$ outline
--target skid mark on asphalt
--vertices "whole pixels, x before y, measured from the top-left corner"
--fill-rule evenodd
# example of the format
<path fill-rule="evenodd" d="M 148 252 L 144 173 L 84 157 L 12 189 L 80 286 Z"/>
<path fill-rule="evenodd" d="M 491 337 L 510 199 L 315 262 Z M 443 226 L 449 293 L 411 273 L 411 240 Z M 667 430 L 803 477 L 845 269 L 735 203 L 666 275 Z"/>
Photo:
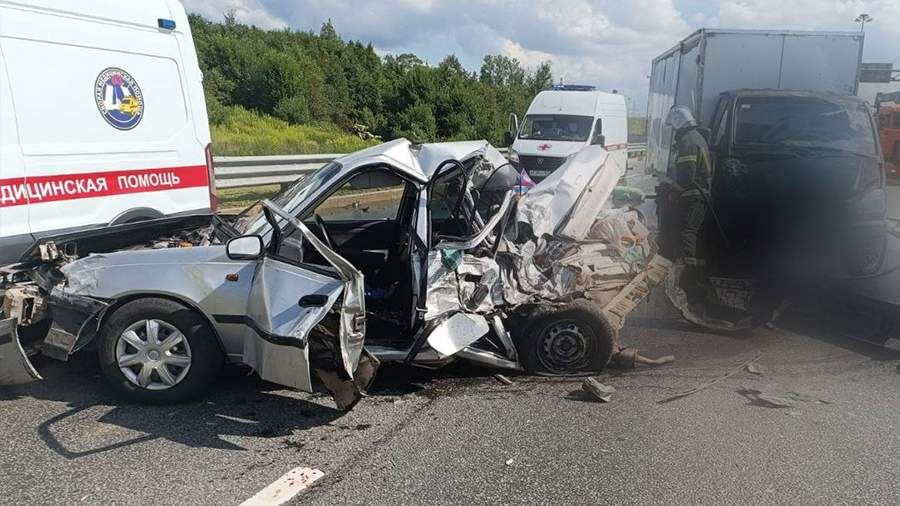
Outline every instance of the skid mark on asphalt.
<path fill-rule="evenodd" d="M 247 500 L 240 504 L 243 506 L 277 506 L 285 503 L 310 486 L 325 475 L 321 470 L 304 467 L 298 467 L 291 470 Z"/>

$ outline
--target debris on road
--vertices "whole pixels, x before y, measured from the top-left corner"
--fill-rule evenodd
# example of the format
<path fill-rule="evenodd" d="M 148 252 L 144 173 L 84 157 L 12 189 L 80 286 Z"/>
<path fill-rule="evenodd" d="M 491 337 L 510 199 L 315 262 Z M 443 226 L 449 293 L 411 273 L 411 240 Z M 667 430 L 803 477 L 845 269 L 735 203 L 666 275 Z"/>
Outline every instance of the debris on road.
<path fill-rule="evenodd" d="M 514 463 L 514 459 L 511 458 L 507 460 L 506 459 L 505 464 L 506 466 L 510 466 Z"/>
<path fill-rule="evenodd" d="M 612 395 L 616 390 L 615 388 L 609 385 L 605 385 L 594 378 L 588 378 L 582 382 L 582 389 L 595 397 L 603 403 L 607 403 L 611 401 Z"/>
<path fill-rule="evenodd" d="M 749 364 L 758 361 L 762 356 L 762 352 L 752 359 L 743 363 L 725 374 L 713 380 L 688 390 L 660 400 L 656 402 L 661 404 L 673 401 L 695 394 L 731 377 L 745 369 Z"/>
<path fill-rule="evenodd" d="M 494 377 L 496 379 L 500 382 L 506 385 L 510 385 L 514 384 L 514 382 L 506 376 L 501 374 L 495 374 Z"/>
<path fill-rule="evenodd" d="M 674 355 L 667 355 L 655 359 L 644 356 L 640 354 L 638 348 L 620 346 L 611 358 L 609 365 L 611 367 L 622 369 L 632 369 L 636 368 L 637 364 L 650 365 L 657 366 L 672 363 L 675 359 Z"/>
<path fill-rule="evenodd" d="M 766 372 L 765 368 L 759 364 L 755 362 L 749 362 L 746 367 L 748 372 L 758 375 L 762 375 Z"/>
<path fill-rule="evenodd" d="M 830 404 L 830 402 L 806 394 L 790 391 L 784 392 L 774 389 L 763 390 L 744 388 L 736 392 L 751 401 L 750 404 L 755 406 L 771 408 L 786 408 L 795 407 L 798 402 L 820 404 Z"/>

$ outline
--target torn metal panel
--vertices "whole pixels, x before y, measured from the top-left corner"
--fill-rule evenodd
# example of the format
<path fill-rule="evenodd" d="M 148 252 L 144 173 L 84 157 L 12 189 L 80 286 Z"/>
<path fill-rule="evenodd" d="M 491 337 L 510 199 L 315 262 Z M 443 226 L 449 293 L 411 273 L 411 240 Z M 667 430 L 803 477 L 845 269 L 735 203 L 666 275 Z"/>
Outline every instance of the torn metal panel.
<path fill-rule="evenodd" d="M 427 341 L 433 349 L 446 356 L 451 356 L 478 340 L 489 332 L 489 325 L 485 318 L 476 314 L 456 313 L 440 323 L 430 334 Z"/>
<path fill-rule="evenodd" d="M 603 307 L 603 312 L 615 330 L 620 330 L 624 324 L 625 317 L 636 307 L 638 303 L 646 297 L 652 287 L 658 284 L 665 279 L 671 267 L 671 262 L 656 254 L 649 263 L 646 269 L 637 274 L 623 289 L 619 291 L 607 305 Z"/>
<path fill-rule="evenodd" d="M 489 367 L 494 367 L 520 371 L 525 370 L 520 362 L 515 360 L 511 360 L 496 353 L 469 346 L 458 352 L 455 357 L 466 360 Z"/>
<path fill-rule="evenodd" d="M 517 221 L 531 225 L 535 237 L 539 238 L 545 235 L 555 235 L 573 240 L 583 239 L 610 196 L 618 181 L 624 173 L 625 168 L 620 166 L 611 158 L 606 150 L 599 146 L 589 146 L 574 154 L 561 166 L 524 195 L 519 204 Z"/>
<path fill-rule="evenodd" d="M 2 308 L 2 313 L 9 318 L 15 318 L 20 325 L 29 325 L 43 318 L 46 308 L 46 302 L 41 295 L 38 285 L 30 285 L 14 286 L 5 290 Z"/>
<path fill-rule="evenodd" d="M 16 327 L 18 322 L 13 318 L 0 320 L 0 385 L 13 385 L 22 384 L 42 379 L 29 360 L 19 341 Z"/>

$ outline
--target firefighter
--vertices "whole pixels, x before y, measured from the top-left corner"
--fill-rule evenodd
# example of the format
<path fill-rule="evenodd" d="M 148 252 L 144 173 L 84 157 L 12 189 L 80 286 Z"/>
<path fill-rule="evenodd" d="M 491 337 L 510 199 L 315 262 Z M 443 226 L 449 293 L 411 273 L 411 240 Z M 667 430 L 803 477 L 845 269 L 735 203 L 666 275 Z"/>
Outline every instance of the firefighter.
<path fill-rule="evenodd" d="M 705 290 L 701 282 L 705 261 L 699 247 L 699 236 L 707 214 L 707 200 L 711 182 L 712 170 L 707 139 L 700 133 L 698 124 L 690 110 L 683 106 L 675 106 L 670 110 L 665 123 L 674 129 L 673 146 L 669 171 L 668 198 L 673 205 L 674 215 L 671 220 L 676 224 L 677 236 L 673 236 L 674 247 L 672 253 L 676 261 L 684 264 L 684 270 L 679 284 L 686 293 L 689 303 L 698 303 L 704 296 Z"/>

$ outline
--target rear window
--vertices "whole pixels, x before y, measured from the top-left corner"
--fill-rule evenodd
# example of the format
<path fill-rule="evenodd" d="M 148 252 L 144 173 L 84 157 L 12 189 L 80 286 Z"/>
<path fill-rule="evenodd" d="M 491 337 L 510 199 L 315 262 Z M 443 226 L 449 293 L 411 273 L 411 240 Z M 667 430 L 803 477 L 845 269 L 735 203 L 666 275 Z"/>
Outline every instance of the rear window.
<path fill-rule="evenodd" d="M 868 112 L 864 104 L 842 103 L 815 97 L 746 97 L 739 99 L 736 109 L 735 145 L 794 146 L 843 150 L 871 156 L 875 155 L 874 133 Z"/>
<path fill-rule="evenodd" d="M 593 120 L 592 116 L 562 115 L 527 115 L 519 132 L 519 139 L 540 140 L 572 141 L 581 142 L 586 141 L 591 131 Z"/>

